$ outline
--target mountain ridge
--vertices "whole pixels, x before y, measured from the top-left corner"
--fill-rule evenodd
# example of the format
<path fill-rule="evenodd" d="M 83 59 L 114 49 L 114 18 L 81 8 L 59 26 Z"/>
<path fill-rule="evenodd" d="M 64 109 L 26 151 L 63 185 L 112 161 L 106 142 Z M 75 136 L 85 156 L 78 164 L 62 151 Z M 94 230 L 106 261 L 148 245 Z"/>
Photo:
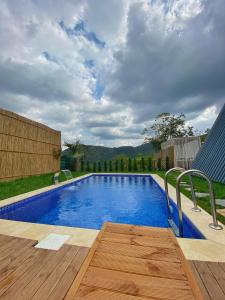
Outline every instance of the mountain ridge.
<path fill-rule="evenodd" d="M 98 161 L 111 160 L 118 156 L 120 156 L 124 155 L 129 157 L 133 159 L 134 158 L 138 155 L 146 156 L 149 155 L 153 154 L 154 150 L 152 144 L 148 143 L 149 144 L 143 144 L 135 147 L 133 146 L 108 147 L 104 146 L 86 145 L 80 145 L 85 147 L 85 151 L 84 159 L 87 161 Z M 71 157 L 72 155 L 69 149 L 65 149 L 62 153 L 62 157 Z"/>

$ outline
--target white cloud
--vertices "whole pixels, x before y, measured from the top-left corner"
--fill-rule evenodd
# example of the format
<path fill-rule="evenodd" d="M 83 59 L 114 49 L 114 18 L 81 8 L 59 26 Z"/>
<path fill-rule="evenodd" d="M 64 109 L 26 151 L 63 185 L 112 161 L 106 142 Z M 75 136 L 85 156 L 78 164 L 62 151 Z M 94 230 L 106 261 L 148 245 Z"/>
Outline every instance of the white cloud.
<path fill-rule="evenodd" d="M 211 126 L 225 98 L 224 78 L 225 74 L 225 40 L 224 35 L 225 17 L 223 0 L 208 1 L 192 0 L 149 1 L 145 0 L 109 0 L 101 2 L 94 0 L 75 1 L 69 0 L 64 1 L 56 0 L 37 1 L 17 0 L 12 1 L 2 0 L 0 4 L 0 106 L 44 123 L 54 128 L 62 131 L 63 140 L 79 136 L 83 142 L 91 144 L 104 144 L 109 146 L 139 144 L 144 140 L 141 134 L 145 123 L 149 123 L 156 114 L 165 111 L 176 113 L 184 112 L 195 126 L 201 129 Z M 75 25 L 83 21 L 88 34 L 70 34 L 59 25 L 62 20 L 68 30 L 74 31 Z M 103 85 L 104 91 L 101 100 L 95 99 L 94 95 Z M 104 43 L 106 47 L 99 47 L 94 38 Z M 88 66 L 87 61 L 92 62 Z"/>

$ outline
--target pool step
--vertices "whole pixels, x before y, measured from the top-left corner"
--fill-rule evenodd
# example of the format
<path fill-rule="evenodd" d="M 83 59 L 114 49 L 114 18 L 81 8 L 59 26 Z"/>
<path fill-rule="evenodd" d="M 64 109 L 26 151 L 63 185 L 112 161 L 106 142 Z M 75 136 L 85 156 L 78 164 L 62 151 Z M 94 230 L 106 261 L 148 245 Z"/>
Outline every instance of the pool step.
<path fill-rule="evenodd" d="M 46 237 L 40 241 L 39 242 L 39 243 L 35 245 L 35 248 L 45 249 L 52 250 L 59 250 L 63 245 L 70 237 L 70 235 L 64 235 L 51 233 Z"/>

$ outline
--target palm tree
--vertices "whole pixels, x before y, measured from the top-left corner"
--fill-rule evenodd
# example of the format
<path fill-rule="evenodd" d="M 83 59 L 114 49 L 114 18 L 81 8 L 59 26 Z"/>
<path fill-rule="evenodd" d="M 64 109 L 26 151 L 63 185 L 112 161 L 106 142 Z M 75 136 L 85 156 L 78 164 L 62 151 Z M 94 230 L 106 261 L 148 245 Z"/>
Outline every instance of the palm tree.
<path fill-rule="evenodd" d="M 80 144 L 80 140 L 79 139 L 75 139 L 77 140 L 71 142 L 67 141 L 64 142 L 64 146 L 68 147 L 72 155 L 74 160 L 75 170 L 78 171 L 76 170 L 80 169 L 80 164 L 81 158 L 84 158 L 84 154 L 85 146 Z"/>

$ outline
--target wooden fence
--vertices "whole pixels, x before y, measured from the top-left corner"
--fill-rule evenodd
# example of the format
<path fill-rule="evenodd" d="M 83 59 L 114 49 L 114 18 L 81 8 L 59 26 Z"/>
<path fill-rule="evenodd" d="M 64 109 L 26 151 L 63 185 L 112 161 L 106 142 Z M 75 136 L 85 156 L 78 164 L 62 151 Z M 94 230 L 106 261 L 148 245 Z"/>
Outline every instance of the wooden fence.
<path fill-rule="evenodd" d="M 23 117 L 11 112 L 1 109 L 0 110 L 0 180 L 9 180 L 32 175 L 36 175 L 58 171 L 60 167 L 61 133 L 46 126 Z"/>

